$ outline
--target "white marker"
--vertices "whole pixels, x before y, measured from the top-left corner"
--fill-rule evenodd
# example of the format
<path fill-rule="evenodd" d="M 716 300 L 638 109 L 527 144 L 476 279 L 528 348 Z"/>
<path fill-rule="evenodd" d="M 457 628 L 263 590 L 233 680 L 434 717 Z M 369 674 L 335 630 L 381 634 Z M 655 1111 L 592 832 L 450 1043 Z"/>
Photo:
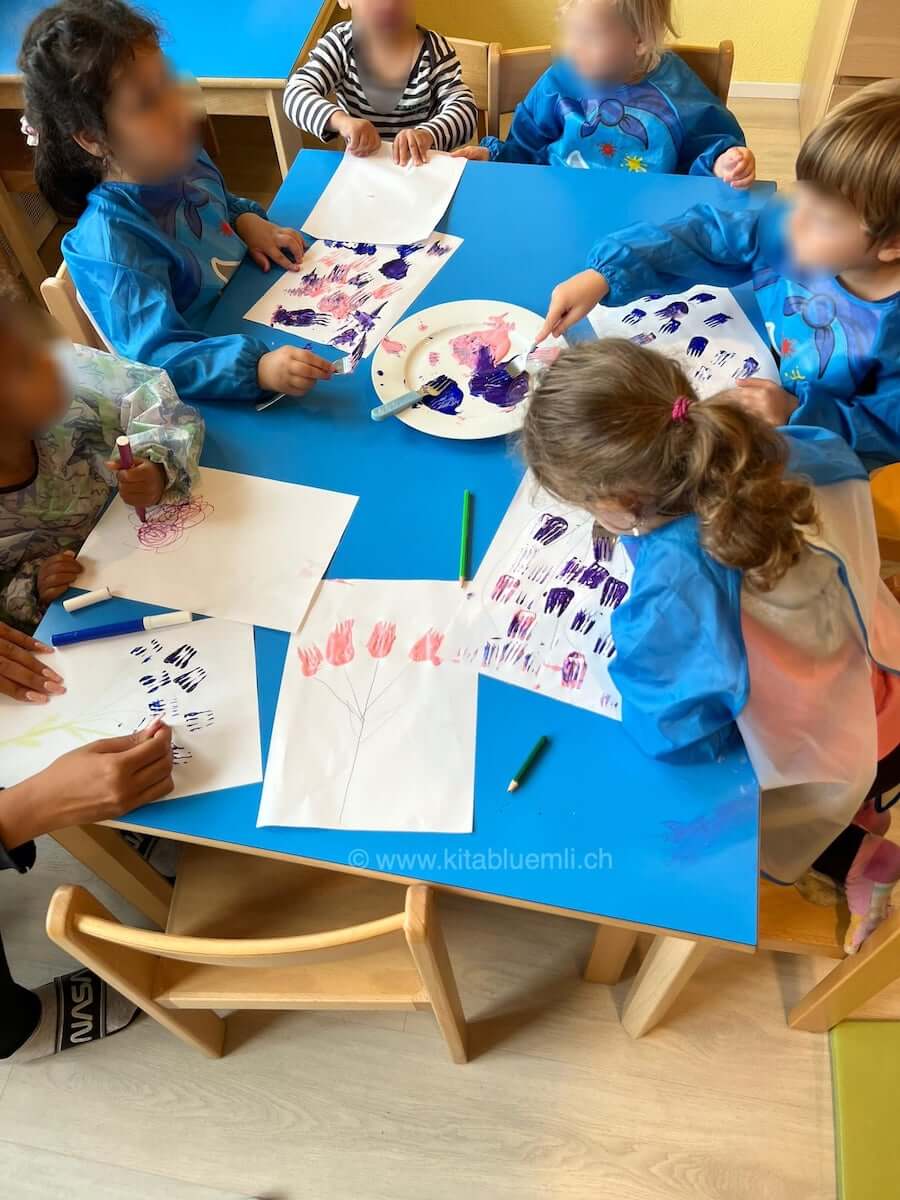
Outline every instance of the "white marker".
<path fill-rule="evenodd" d="M 66 611 L 70 613 L 83 609 L 102 602 L 111 598 L 112 594 L 108 586 L 100 589 L 94 590 L 69 599 L 63 602 L 63 606 Z"/>

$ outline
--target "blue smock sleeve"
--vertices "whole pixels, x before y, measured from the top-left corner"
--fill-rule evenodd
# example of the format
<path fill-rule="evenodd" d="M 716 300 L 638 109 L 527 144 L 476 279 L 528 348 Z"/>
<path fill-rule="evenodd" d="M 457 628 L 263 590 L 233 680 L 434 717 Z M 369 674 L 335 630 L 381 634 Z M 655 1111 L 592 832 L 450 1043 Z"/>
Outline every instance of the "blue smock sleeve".
<path fill-rule="evenodd" d="M 679 158 L 679 173 L 707 176 L 713 175 L 715 164 L 719 157 L 734 147 L 747 145 L 744 135 L 738 122 L 723 104 L 710 94 L 708 99 L 692 103 L 682 117 L 685 130 L 685 138 Z"/>
<path fill-rule="evenodd" d="M 749 675 L 741 628 L 740 598 L 741 574 L 712 561 L 696 542 L 696 522 L 690 518 L 639 539 L 625 539 L 636 563 L 631 595 L 612 616 L 612 631 L 617 653 L 609 671 L 622 696 L 622 721 L 627 732 L 645 753 L 660 760 L 679 755 L 702 761 L 712 760 L 733 733 L 734 721 L 745 705 L 749 694 Z"/>
<path fill-rule="evenodd" d="M 549 147 L 556 142 L 562 133 L 563 123 L 558 105 L 558 91 L 554 83 L 555 73 L 552 67 L 536 83 L 522 102 L 516 107 L 508 138 L 505 142 L 492 136 L 482 139 L 481 145 L 489 149 L 492 161 L 545 165 L 549 162 Z"/>
<path fill-rule="evenodd" d="M 670 293 L 678 290 L 685 280 L 732 287 L 746 281 L 760 253 L 760 210 L 726 211 L 701 203 L 678 217 L 658 227 L 648 223 L 637 223 L 599 242 L 589 255 L 588 266 L 603 274 L 610 287 L 608 303 L 614 306 L 622 305 L 651 292 Z"/>
<path fill-rule="evenodd" d="M 257 382 L 258 361 L 270 349 L 262 340 L 238 334 L 212 337 L 191 327 L 174 304 L 166 262 L 162 256 L 154 256 L 149 247 L 141 247 L 140 265 L 78 254 L 77 260 L 67 255 L 76 285 L 85 305 L 111 345 L 124 357 L 165 369 L 178 395 L 186 402 L 220 399 L 257 401 L 264 393 Z"/>
<path fill-rule="evenodd" d="M 266 210 L 255 201 L 236 196 L 226 191 L 226 199 L 230 224 L 234 225 L 238 218 L 249 213 L 259 216 L 264 219 L 269 219 Z"/>

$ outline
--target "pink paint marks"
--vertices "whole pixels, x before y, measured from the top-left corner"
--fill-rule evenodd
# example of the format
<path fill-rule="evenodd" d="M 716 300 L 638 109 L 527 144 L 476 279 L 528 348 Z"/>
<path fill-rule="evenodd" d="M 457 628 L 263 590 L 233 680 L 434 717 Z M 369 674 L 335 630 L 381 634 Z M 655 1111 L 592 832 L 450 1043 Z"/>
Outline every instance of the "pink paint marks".
<path fill-rule="evenodd" d="M 396 624 L 388 622 L 380 621 L 375 624 L 367 644 L 368 653 L 372 658 L 379 659 L 387 657 L 392 651 L 396 637 Z"/>
<path fill-rule="evenodd" d="M 555 363 L 562 351 L 560 347 L 538 347 L 530 353 L 528 357 L 530 361 L 535 361 L 545 366 L 549 366 Z"/>
<path fill-rule="evenodd" d="M 354 301 L 353 297 L 342 292 L 334 292 L 323 297 L 318 304 L 319 311 L 330 313 L 339 321 L 345 321 L 354 310 Z"/>
<path fill-rule="evenodd" d="M 428 354 L 428 361 L 431 366 L 436 366 L 439 364 L 441 356 L 439 352 L 433 351 Z"/>
<path fill-rule="evenodd" d="M 429 327 L 426 322 L 419 321 L 417 327 L 420 332 L 427 332 Z"/>
<path fill-rule="evenodd" d="M 474 369 L 478 367 L 479 354 L 482 350 L 487 349 L 494 364 L 502 362 L 510 356 L 511 344 L 509 335 L 515 328 L 515 324 L 507 321 L 503 315 L 489 317 L 487 321 L 488 329 L 458 336 L 451 341 L 451 349 L 454 356 L 461 365 Z"/>
<path fill-rule="evenodd" d="M 317 646 L 313 645 L 307 648 L 300 647 L 297 651 L 302 673 L 307 678 L 315 676 L 319 668 L 323 661 L 323 657 L 321 652 Z"/>
<path fill-rule="evenodd" d="M 439 653 L 445 636 L 432 627 L 415 642 L 409 653 L 409 657 L 413 662 L 420 663 L 428 661 L 437 666 L 441 665 L 441 659 Z"/>
<path fill-rule="evenodd" d="M 373 299 L 382 300 L 386 299 L 390 297 L 400 290 L 400 285 L 394 281 L 380 286 L 372 292 Z"/>
<path fill-rule="evenodd" d="M 326 644 L 326 658 L 331 665 L 338 667 L 346 665 L 354 659 L 354 649 L 352 636 L 354 620 L 350 619 L 338 623 L 329 635 Z"/>
<path fill-rule="evenodd" d="M 384 338 L 381 344 L 385 353 L 392 355 L 398 355 L 402 353 L 406 350 L 405 344 L 399 342 L 388 338 Z"/>

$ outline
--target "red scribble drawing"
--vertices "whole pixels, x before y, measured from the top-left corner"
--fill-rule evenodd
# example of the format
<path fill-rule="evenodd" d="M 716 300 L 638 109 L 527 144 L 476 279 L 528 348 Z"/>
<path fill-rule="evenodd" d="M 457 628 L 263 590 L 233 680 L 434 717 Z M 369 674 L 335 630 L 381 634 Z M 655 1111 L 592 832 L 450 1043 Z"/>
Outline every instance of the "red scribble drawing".
<path fill-rule="evenodd" d="M 147 551 L 159 552 L 170 548 L 181 540 L 187 530 L 203 523 L 214 511 L 214 506 L 198 495 L 185 500 L 163 504 L 147 510 L 146 519 L 142 524 L 134 509 L 128 516 L 135 527 L 139 546 Z"/>

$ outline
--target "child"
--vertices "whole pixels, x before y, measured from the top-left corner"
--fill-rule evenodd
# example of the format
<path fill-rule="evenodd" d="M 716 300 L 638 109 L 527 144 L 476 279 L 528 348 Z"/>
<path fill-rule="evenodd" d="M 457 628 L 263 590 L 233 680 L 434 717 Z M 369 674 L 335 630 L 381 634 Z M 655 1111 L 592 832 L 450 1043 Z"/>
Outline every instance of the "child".
<path fill-rule="evenodd" d="M 336 25 L 321 38 L 304 66 L 290 77 L 284 92 L 284 111 L 294 124 L 325 142 L 340 134 L 352 155 L 369 156 L 379 149 L 382 138 L 393 141 L 393 159 L 401 165 L 425 163 L 430 149 L 449 151 L 471 140 L 477 129 L 477 110 L 471 92 L 463 81 L 461 66 L 450 44 L 439 34 L 416 25 L 414 0 L 352 0 L 353 20 Z M 350 10 L 351 0 L 340 0 L 342 9 Z M 334 92 L 337 104 L 327 99 Z"/>
<path fill-rule="evenodd" d="M 74 583 L 82 569 L 75 556 L 117 486 L 123 500 L 133 507 L 147 507 L 190 492 L 203 439 L 203 422 L 196 411 L 180 403 L 165 373 L 80 346 L 61 346 L 53 354 L 29 313 L 0 303 L 0 619 L 29 633 L 34 629 L 47 606 Z M 114 446 L 117 436 L 129 435 L 136 463 L 128 470 L 120 469 Z M 43 704 L 61 686 L 28 692 L 24 699 Z"/>
<path fill-rule="evenodd" d="M 738 727 L 763 790 L 761 864 L 766 873 L 782 883 L 797 880 L 845 832 L 876 777 L 876 763 L 900 745 L 900 685 L 894 673 L 900 671 L 900 610 L 880 582 L 877 541 L 866 473 L 843 441 L 826 431 L 799 427 L 778 432 L 724 395 L 701 404 L 678 363 L 627 340 L 611 339 L 565 351 L 536 386 L 524 428 L 524 453 L 539 483 L 565 502 L 585 507 L 608 530 L 619 535 L 635 567 L 630 597 L 612 615 L 612 632 L 617 652 L 610 671 L 622 695 L 622 723 L 641 747 L 652 756 L 710 761 Z M 884 911 L 885 887 L 900 879 L 900 849 L 871 832 L 832 852 L 845 880 L 856 923 L 847 938 L 851 949 Z M 880 777 L 879 791 L 900 783 L 899 754 L 890 780 Z"/>
<path fill-rule="evenodd" d="M 591 253 L 589 269 L 556 288 L 540 339 L 567 329 L 607 296 L 617 306 L 648 293 L 682 289 L 685 277 L 703 283 L 735 284 L 751 278 L 774 346 L 781 359 L 781 387 L 759 379 L 740 383 L 743 399 L 772 422 L 821 426 L 843 435 L 869 469 L 900 460 L 900 80 L 889 80 L 866 87 L 834 110 L 804 144 L 797 163 L 798 193 L 792 212 L 775 203 L 759 211 L 725 212 L 701 204 L 662 226 L 638 224 L 600 242 Z"/>
<path fill-rule="evenodd" d="M 755 159 L 736 120 L 677 54 L 661 50 L 665 33 L 674 33 L 670 0 L 561 0 L 563 54 L 537 82 L 515 112 L 508 141 L 486 137 L 479 148 L 464 148 L 456 153 L 474 159 L 646 172 L 716 175 L 736 188 L 748 188 L 755 180 Z"/>
<path fill-rule="evenodd" d="M 334 371 L 330 363 L 307 351 L 287 346 L 271 352 L 262 340 L 242 335 L 208 337 L 202 330 L 222 288 L 247 251 L 264 271 L 271 262 L 296 271 L 304 250 L 299 234 L 268 223 L 260 206 L 230 195 L 210 158 L 196 151 L 190 110 L 161 53 L 154 24 L 118 0 L 65 0 L 37 16 L 26 33 L 18 61 L 24 76 L 26 118 L 37 140 L 34 174 L 43 193 L 58 212 L 79 220 L 63 241 L 63 252 L 78 294 L 111 347 L 127 357 L 165 368 L 180 396 L 191 401 L 235 398 L 254 402 L 270 391 L 301 395 Z"/>

